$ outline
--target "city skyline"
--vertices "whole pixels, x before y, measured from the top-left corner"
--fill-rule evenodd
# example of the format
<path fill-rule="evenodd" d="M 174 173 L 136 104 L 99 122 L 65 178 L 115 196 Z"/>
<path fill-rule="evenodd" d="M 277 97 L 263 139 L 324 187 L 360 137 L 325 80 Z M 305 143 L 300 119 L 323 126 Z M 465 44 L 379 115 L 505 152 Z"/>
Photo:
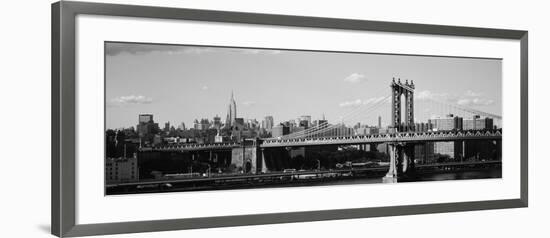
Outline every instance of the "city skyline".
<path fill-rule="evenodd" d="M 229 95 L 234 93 L 237 110 L 236 117 L 261 121 L 266 116 L 273 116 L 276 124 L 305 115 L 311 116 L 313 120 L 326 116 L 329 121 L 338 121 L 340 116 L 360 105 L 371 103 L 388 92 L 379 92 L 381 88 L 388 88 L 388 79 L 402 75 L 402 80 L 409 79 L 420 85 L 415 97 L 421 103 L 423 98 L 432 98 L 497 114 L 501 114 L 501 61 L 493 59 L 470 59 L 462 58 L 340 53 L 203 47 L 141 44 L 106 43 L 106 80 L 107 128 L 135 127 L 137 114 L 154 114 L 158 123 L 168 122 L 172 125 L 179 125 L 183 122 L 189 129 L 195 119 L 219 117 L 226 118 Z M 362 123 L 378 125 L 378 116 L 382 116 L 384 126 L 389 124 L 389 110 L 372 116 Z M 426 121 L 428 113 L 418 112 L 418 121 Z M 447 77 L 444 84 L 437 81 Z"/>

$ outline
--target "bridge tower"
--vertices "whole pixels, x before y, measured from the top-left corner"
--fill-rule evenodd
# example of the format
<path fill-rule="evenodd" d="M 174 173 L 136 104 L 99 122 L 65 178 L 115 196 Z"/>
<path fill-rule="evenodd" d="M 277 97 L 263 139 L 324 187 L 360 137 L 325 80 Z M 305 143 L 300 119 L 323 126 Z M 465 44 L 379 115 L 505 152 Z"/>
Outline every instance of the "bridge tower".
<path fill-rule="evenodd" d="M 392 127 L 398 132 L 404 132 L 414 130 L 414 89 L 415 87 L 412 79 L 410 85 L 407 79 L 405 83 L 401 83 L 400 79 L 396 82 L 394 77 L 390 86 L 392 93 Z M 401 96 L 404 95 L 405 111 L 405 117 L 402 123 L 402 110 L 401 106 L 403 102 L 402 103 Z"/>
<path fill-rule="evenodd" d="M 263 148 L 262 150 L 261 146 L 264 140 L 258 139 L 247 139 L 243 138 L 240 146 L 234 147 L 232 149 L 231 159 L 231 163 L 233 164 L 238 168 L 244 173 L 249 174 L 255 174 L 262 173 L 267 171 L 267 167 L 265 161 Z"/>
<path fill-rule="evenodd" d="M 392 103 L 391 107 L 392 121 L 392 126 L 396 132 L 403 132 L 414 131 L 414 89 L 415 87 L 412 79 L 410 85 L 407 79 L 405 83 L 401 83 L 400 79 L 396 82 L 394 77 L 390 86 L 392 91 Z M 388 145 L 390 160 L 390 166 L 388 172 L 384 178 L 384 182 L 397 182 L 398 178 L 402 178 L 414 173 L 414 143 L 389 143 Z M 402 103 L 401 96 L 404 95 L 405 111 L 405 117 L 403 122 L 402 120 Z"/>

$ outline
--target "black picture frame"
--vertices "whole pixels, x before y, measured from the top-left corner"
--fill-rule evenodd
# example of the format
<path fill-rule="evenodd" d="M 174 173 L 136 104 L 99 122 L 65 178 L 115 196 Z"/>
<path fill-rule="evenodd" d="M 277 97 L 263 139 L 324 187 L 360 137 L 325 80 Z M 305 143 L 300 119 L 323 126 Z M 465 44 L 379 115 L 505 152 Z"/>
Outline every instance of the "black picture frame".
<path fill-rule="evenodd" d="M 52 184 L 51 199 L 51 233 L 60 237 L 68 237 L 94 235 L 204 228 L 313 221 L 419 214 L 528 207 L 528 31 L 403 23 L 342 19 L 279 15 L 218 11 L 142 6 L 62 1 L 52 4 L 51 64 L 52 120 L 51 180 Z M 211 217 L 93 224 L 76 224 L 75 142 L 76 137 L 75 124 L 75 19 L 78 14 L 187 20 L 303 27 L 421 34 L 476 37 L 519 40 L 520 44 L 521 76 L 521 138 L 520 153 L 521 167 L 520 198 L 515 199 L 431 204 L 331 210 Z"/>

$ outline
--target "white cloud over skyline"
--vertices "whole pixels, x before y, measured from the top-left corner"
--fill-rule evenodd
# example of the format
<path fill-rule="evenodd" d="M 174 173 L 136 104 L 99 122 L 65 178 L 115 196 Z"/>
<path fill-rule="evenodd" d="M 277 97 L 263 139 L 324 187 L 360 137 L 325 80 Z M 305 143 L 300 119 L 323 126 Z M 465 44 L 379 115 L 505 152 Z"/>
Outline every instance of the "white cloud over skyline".
<path fill-rule="evenodd" d="M 365 81 L 366 79 L 365 75 L 358 73 L 353 73 L 351 74 L 345 78 L 344 79 L 345 82 L 354 83 L 359 83 Z"/>
<path fill-rule="evenodd" d="M 109 106 L 121 106 L 135 104 L 149 104 L 153 102 L 152 98 L 140 95 L 131 95 L 127 96 L 121 96 L 114 98 L 112 98 L 109 102 Z"/>
<path fill-rule="evenodd" d="M 474 91 L 472 90 L 468 90 L 463 93 L 435 93 L 428 90 L 424 90 L 419 92 L 414 95 L 417 100 L 430 100 L 449 103 L 452 104 L 456 104 L 462 106 L 486 106 L 493 105 L 496 101 L 493 99 L 487 98 L 483 93 Z"/>
<path fill-rule="evenodd" d="M 494 102 L 494 100 L 482 98 L 462 98 L 464 99 L 459 99 L 457 102 L 458 105 L 465 106 L 485 106 L 492 105 Z"/>

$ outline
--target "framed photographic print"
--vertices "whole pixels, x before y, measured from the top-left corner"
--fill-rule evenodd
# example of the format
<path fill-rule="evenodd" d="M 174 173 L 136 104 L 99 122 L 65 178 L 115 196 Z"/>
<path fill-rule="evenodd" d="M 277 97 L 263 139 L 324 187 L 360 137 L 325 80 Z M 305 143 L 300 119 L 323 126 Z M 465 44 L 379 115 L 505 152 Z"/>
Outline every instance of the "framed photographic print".
<path fill-rule="evenodd" d="M 52 233 L 60 237 L 279 223 L 523 207 L 527 206 L 527 31 L 248 13 L 62 1 L 52 5 Z"/>

